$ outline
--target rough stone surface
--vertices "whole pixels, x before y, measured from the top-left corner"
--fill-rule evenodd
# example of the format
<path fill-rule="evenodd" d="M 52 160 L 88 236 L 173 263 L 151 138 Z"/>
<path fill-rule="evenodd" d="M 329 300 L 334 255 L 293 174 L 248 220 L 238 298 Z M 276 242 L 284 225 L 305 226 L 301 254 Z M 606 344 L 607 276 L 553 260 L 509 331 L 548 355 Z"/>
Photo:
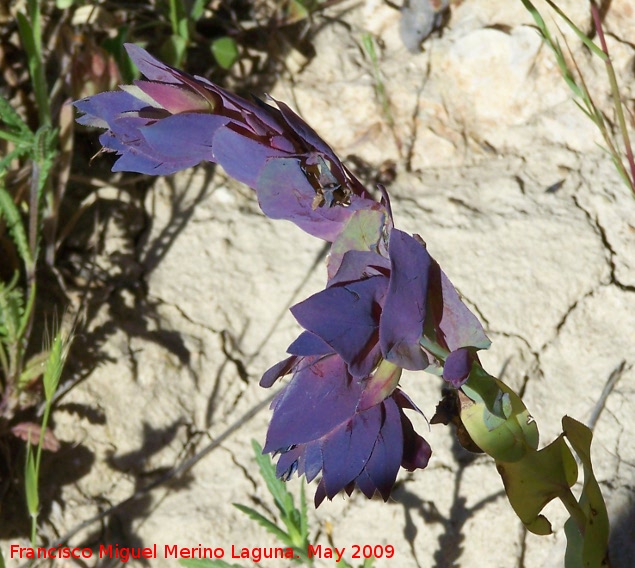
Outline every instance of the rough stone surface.
<path fill-rule="evenodd" d="M 545 444 L 559 434 L 563 414 L 587 422 L 602 404 L 595 428 L 593 457 L 614 525 L 614 567 L 626 567 L 634 556 L 635 478 L 635 198 L 620 180 L 599 144 L 600 136 L 573 103 L 549 52 L 540 42 L 520 2 L 477 0 L 454 3 L 448 28 L 424 44 L 425 51 L 414 56 L 399 42 L 399 12 L 376 0 L 348 7 L 349 11 L 323 28 L 315 40 L 317 56 L 301 72 L 282 80 L 271 95 L 293 104 L 342 157 L 353 155 L 378 170 L 387 159 L 397 163 L 397 177 L 390 186 L 397 227 L 421 234 L 433 254 L 486 326 L 494 345 L 481 357 L 486 368 L 520 391 L 537 421 Z M 279 360 L 299 329 L 286 308 L 320 288 L 325 278 L 321 244 L 288 223 L 264 219 L 252 194 L 216 172 L 211 180 L 199 169 L 158 183 L 147 205 L 154 223 L 139 254 L 147 280 L 149 315 L 139 314 L 142 332 L 106 309 L 96 321 L 117 327 L 102 348 L 109 358 L 63 400 L 96 408 L 105 419 L 97 425 L 64 410 L 56 413 L 55 431 L 62 441 L 85 444 L 94 454 L 94 466 L 75 484 L 66 486 L 49 519 L 61 535 L 85 518 L 122 499 L 219 436 L 267 394 L 256 385 L 263 371 Z M 494 465 L 487 458 L 470 456 L 456 446 L 449 430 L 415 417 L 416 427 L 428 438 L 434 452 L 427 471 L 403 474 L 389 504 L 355 495 L 326 504 L 310 515 L 315 541 L 326 545 L 329 533 L 350 563 L 353 544 L 394 545 L 395 558 L 377 560 L 376 566 L 551 567 L 561 565 L 563 512 L 557 507 L 546 508 L 557 534 L 541 538 L 526 534 L 507 503 Z M 263 440 L 269 413 L 263 409 L 181 478 L 160 487 L 115 515 L 112 521 L 84 529 L 71 542 L 107 537 L 131 545 L 233 546 L 277 546 L 272 537 L 231 506 L 231 502 L 270 504 L 254 462 L 249 439 Z M 614 0 L 605 19 L 616 64 L 627 99 L 633 88 L 633 10 L 628 0 Z M 401 384 L 430 418 L 440 395 L 440 378 L 407 372 Z M 571 35 L 567 34 L 574 55 L 579 58 L 600 105 L 609 104 L 609 93 L 601 62 L 590 60 Z M 378 101 L 373 68 L 360 46 L 364 30 L 378 38 L 379 69 L 390 104 L 393 127 Z M 579 24 L 589 27 L 588 2 L 559 2 Z M 600 402 L 608 378 L 623 363 L 621 376 L 605 402 Z M 152 566 L 174 566 L 174 561 L 158 560 Z"/>

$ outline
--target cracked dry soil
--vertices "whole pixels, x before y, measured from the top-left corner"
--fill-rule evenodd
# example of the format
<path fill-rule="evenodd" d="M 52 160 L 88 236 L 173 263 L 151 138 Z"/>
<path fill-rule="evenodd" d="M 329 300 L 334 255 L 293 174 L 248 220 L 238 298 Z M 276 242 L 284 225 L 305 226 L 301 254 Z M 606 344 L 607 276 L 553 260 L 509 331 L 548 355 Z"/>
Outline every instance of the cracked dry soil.
<path fill-rule="evenodd" d="M 631 567 L 635 544 L 635 200 L 617 176 L 592 125 L 574 105 L 549 52 L 540 41 L 519 1 L 475 0 L 454 3 L 449 24 L 442 35 L 429 38 L 422 53 L 410 54 L 399 40 L 399 13 L 378 0 L 347 5 L 315 38 L 317 56 L 301 70 L 281 78 L 271 95 L 292 104 L 343 157 L 350 155 L 370 183 L 385 164 L 396 163 L 396 175 L 389 186 L 398 227 L 422 235 L 432 253 L 485 324 L 493 345 L 482 357 L 485 367 L 521 392 L 540 429 L 543 445 L 559 434 L 563 414 L 595 424 L 593 460 L 611 514 L 613 567 Z M 269 394 L 257 387 L 261 372 L 280 359 L 299 330 L 287 307 L 322 287 L 324 246 L 288 223 L 264 219 L 252 194 L 210 167 L 158 180 L 145 205 L 152 223 L 143 241 L 130 245 L 144 276 L 144 285 L 116 288 L 93 321 L 93 334 L 102 331 L 100 367 L 67 395 L 55 418 L 55 431 L 68 450 L 81 444 L 87 454 L 75 457 L 81 474 L 65 485 L 51 506 L 43 533 L 52 540 L 139 490 L 209 443 Z M 542 539 L 526 533 L 508 506 L 495 467 L 487 458 L 468 455 L 457 447 L 448 429 L 414 418 L 435 452 L 426 471 L 401 475 L 391 502 L 341 497 L 310 514 L 315 540 L 327 545 L 326 531 L 332 531 L 336 546 L 392 544 L 396 557 L 377 561 L 376 566 L 550 567 L 561 565 L 564 541 L 561 531 Z M 257 475 L 249 440 L 264 440 L 269 413 L 264 408 L 186 473 L 139 496 L 106 518 L 77 532 L 70 543 L 118 543 L 128 546 L 178 544 L 182 546 L 275 546 L 271 536 L 231 506 L 231 502 L 269 504 L 264 485 Z M 612 0 L 604 22 L 625 101 L 632 101 L 635 22 L 627 0 Z M 359 45 L 362 31 L 371 31 L 381 41 L 380 68 L 396 126 L 391 127 L 376 98 L 372 67 Z M 430 418 L 440 397 L 440 381 L 431 375 L 409 373 L 403 380 L 404 388 Z M 567 35 L 599 105 L 608 108 L 609 94 L 602 67 Z M 559 3 L 577 21 L 588 21 L 586 3 L 570 0 Z M 558 507 L 547 507 L 546 514 L 560 530 L 564 518 Z M 94 420 L 71 410 L 92 408 Z M 152 566 L 174 566 L 176 562 L 158 559 Z M 602 394 L 611 376 L 615 380 L 607 398 Z M 63 451 L 54 460 L 69 460 Z"/>

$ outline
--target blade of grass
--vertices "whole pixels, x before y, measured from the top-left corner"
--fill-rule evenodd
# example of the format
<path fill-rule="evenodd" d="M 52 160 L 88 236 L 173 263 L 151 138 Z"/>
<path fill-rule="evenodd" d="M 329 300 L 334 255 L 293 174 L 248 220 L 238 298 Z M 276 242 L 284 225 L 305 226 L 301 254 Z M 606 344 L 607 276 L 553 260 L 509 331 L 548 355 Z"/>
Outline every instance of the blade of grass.
<path fill-rule="evenodd" d="M 592 1 L 591 9 L 596 31 L 599 37 L 605 59 L 604 59 L 611 88 L 613 103 L 617 116 L 629 167 L 631 171 L 631 175 L 628 179 L 632 191 L 635 195 L 635 161 L 624 115 L 623 106 L 618 87 L 615 71 L 610 58 L 607 45 L 604 34 L 601 20 L 597 6 Z"/>
<path fill-rule="evenodd" d="M 51 125 L 50 104 L 44 69 L 41 41 L 41 16 L 39 0 L 28 0 L 27 5 L 28 17 L 21 13 L 17 13 L 17 21 L 22 43 L 27 56 L 30 75 L 37 106 L 40 125 Z"/>
<path fill-rule="evenodd" d="M 597 56 L 605 62 L 608 58 L 608 54 L 603 52 L 583 31 L 579 29 L 571 19 L 551 0 L 545 0 L 548 5 L 567 23 L 572 30 L 587 47 Z"/>

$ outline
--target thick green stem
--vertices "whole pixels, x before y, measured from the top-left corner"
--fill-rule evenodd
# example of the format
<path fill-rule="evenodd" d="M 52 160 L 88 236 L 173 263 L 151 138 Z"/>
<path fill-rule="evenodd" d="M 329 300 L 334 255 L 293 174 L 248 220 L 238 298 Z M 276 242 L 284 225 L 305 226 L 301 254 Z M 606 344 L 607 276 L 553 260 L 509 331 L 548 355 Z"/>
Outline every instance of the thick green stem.
<path fill-rule="evenodd" d="M 586 517 L 577 500 L 569 488 L 567 488 L 559 497 L 569 514 L 576 524 L 581 535 L 584 537 L 586 532 Z"/>

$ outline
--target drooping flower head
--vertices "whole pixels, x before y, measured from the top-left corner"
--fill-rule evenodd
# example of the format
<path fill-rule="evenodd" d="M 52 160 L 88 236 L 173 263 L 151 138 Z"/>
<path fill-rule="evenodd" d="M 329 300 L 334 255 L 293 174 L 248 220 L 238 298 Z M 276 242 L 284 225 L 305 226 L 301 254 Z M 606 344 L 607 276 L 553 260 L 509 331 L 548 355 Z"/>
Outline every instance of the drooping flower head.
<path fill-rule="evenodd" d="M 355 210 L 381 208 L 353 175 L 345 168 L 328 145 L 284 103 L 272 100 L 278 108 L 259 100 L 248 101 L 198 76 L 191 76 L 160 62 L 136 45 L 126 44 L 128 53 L 146 79 L 121 87 L 121 91 L 103 93 L 77 101 L 74 106 L 85 115 L 77 119 L 81 124 L 107 129 L 99 139 L 105 150 L 120 155 L 112 171 L 130 171 L 153 175 L 167 175 L 206 161 L 220 164 L 229 175 L 255 189 L 263 212 L 271 218 L 291 220 L 307 232 L 326 240 L 333 240 Z"/>
<path fill-rule="evenodd" d="M 271 218 L 290 220 L 312 235 L 332 242 L 327 267 L 327 288 L 290 308 L 304 330 L 288 349 L 290 356 L 265 372 L 260 385 L 269 387 L 286 374 L 292 377 L 272 403 L 273 414 L 264 451 L 278 454 L 277 474 L 287 479 L 295 471 L 310 480 L 321 474 L 315 499 L 316 505 L 344 490 L 349 493 L 356 487 L 369 497 L 377 491 L 387 500 L 400 467 L 410 470 L 426 467 L 431 454 L 430 446 L 415 430 L 405 410 L 420 411 L 399 386 L 402 370 L 434 370 L 456 389 L 466 381 L 478 350 L 490 345 L 481 327 L 419 237 L 395 229 L 387 193 L 377 203 L 310 127 L 281 102 L 247 101 L 198 76 L 191 76 L 158 61 L 136 45 L 125 46 L 145 78 L 118 91 L 99 94 L 76 102 L 82 124 L 107 129 L 99 138 L 105 149 L 120 155 L 113 169 L 165 175 L 207 161 L 220 164 L 228 174 L 255 189 L 262 211 Z"/>
<path fill-rule="evenodd" d="M 264 450 L 279 453 L 278 474 L 285 477 L 296 471 L 311 480 L 321 471 L 322 477 L 315 496 L 316 505 L 345 489 L 349 494 L 356 486 L 369 497 L 377 490 L 387 500 L 400 466 L 410 470 L 426 467 L 431 453 L 429 445 L 414 429 L 403 409 L 419 410 L 398 386 L 402 369 L 417 370 L 435 367 L 453 387 L 458 388 L 467 378 L 477 350 L 488 346 L 489 342 L 480 325 L 420 240 L 392 227 L 392 220 L 375 211 L 356 212 L 333 245 L 329 263 L 329 280 L 327 288 L 292 307 L 291 311 L 305 330 L 287 349 L 291 356 L 270 369 L 262 378 L 261 385 L 268 387 L 285 374 L 292 374 L 292 379 L 272 404 L 273 415 Z M 340 256 L 337 251 L 348 249 Z"/>

